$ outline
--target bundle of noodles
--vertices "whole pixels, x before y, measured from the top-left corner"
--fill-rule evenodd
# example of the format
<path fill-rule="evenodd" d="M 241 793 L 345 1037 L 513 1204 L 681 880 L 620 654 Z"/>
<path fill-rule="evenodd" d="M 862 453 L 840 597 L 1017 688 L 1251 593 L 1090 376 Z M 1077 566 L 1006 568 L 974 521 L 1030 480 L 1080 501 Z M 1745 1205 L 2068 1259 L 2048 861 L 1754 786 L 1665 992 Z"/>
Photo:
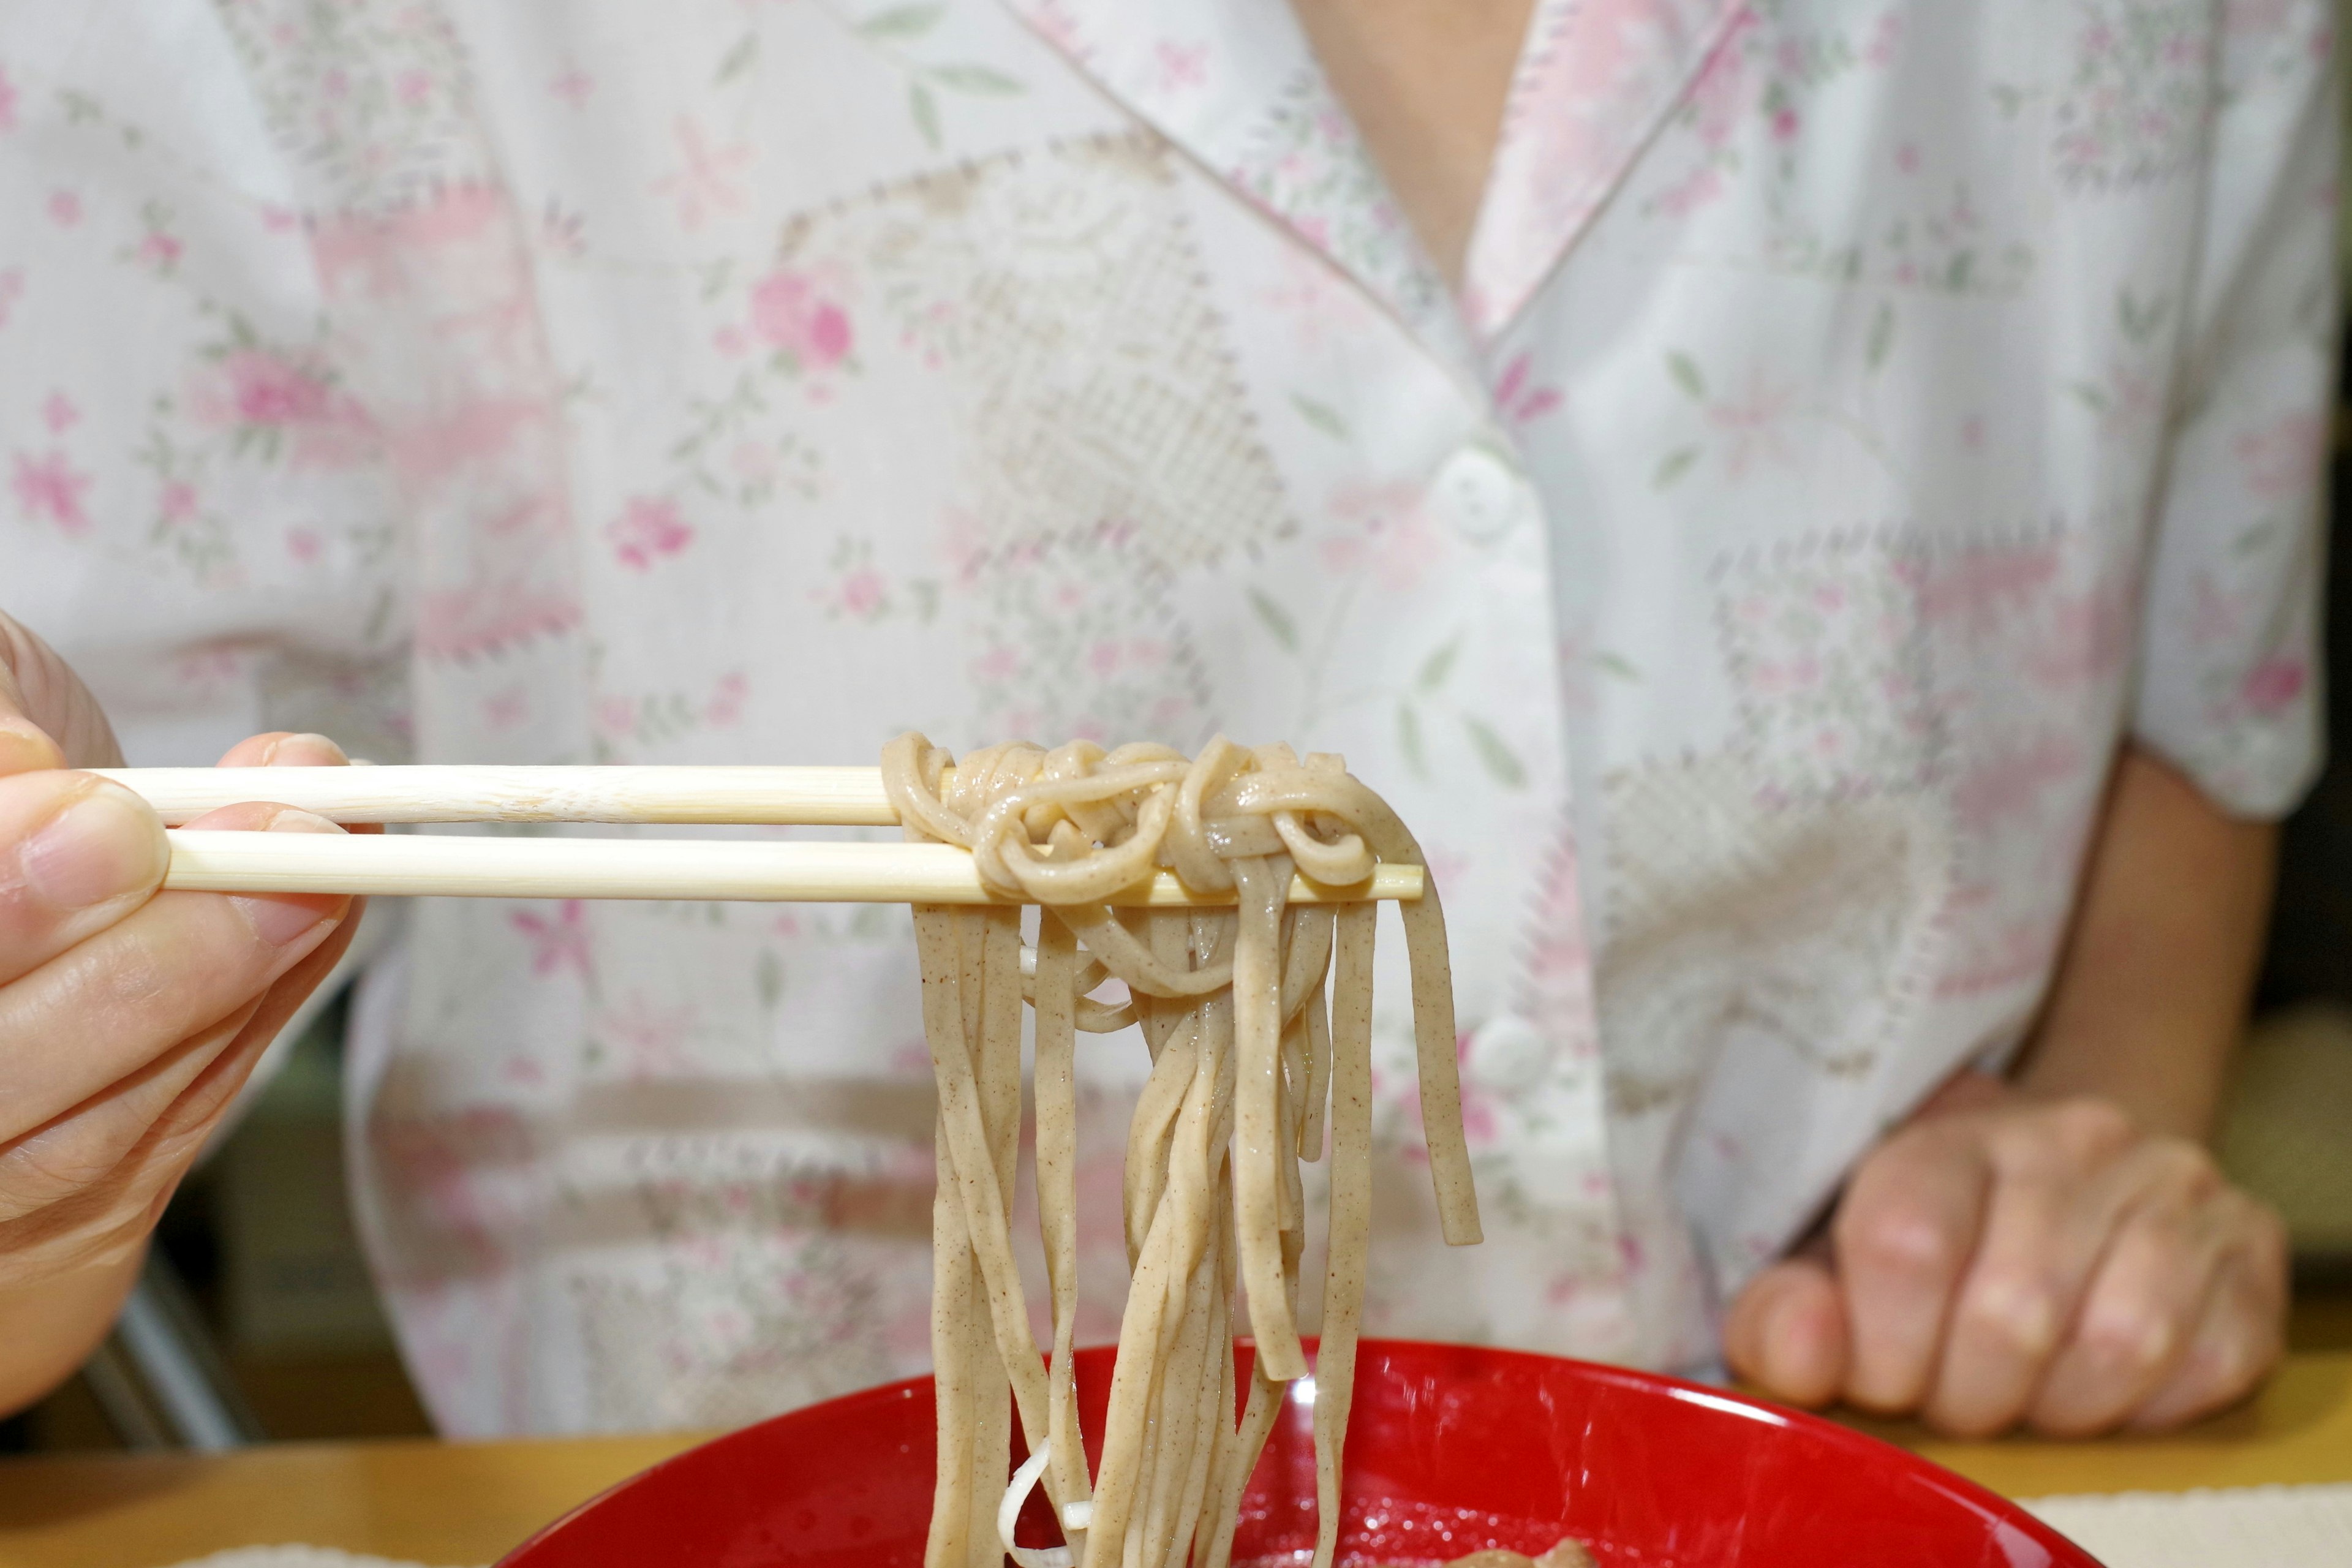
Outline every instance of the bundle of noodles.
<path fill-rule="evenodd" d="M 1320 1516 L 1315 1568 L 1330 1568 L 1339 1521 L 1339 1458 L 1348 1416 L 1365 1270 L 1370 1175 L 1372 903 L 1286 905 L 1294 872 L 1338 888 L 1362 882 L 1378 860 L 1421 864 L 1419 849 L 1396 816 L 1333 757 L 1213 742 L 1194 760 L 1160 745 L 997 746 L 961 760 L 909 733 L 885 750 L 882 774 L 909 837 L 967 847 L 989 886 L 1042 909 L 1034 953 L 1024 950 L 1021 907 L 917 908 L 924 1015 L 940 1092 L 933 1310 L 940 1463 L 926 1568 L 994 1568 L 1007 1551 L 1025 1568 L 1226 1568 L 1244 1489 L 1278 1413 L 1285 1384 L 1307 1371 L 1297 1327 L 1305 1217 L 1299 1166 L 1331 1142 L 1330 1207 L 1315 1432 Z M 1074 1037 L 1139 1025 L 1153 1061 L 1128 1139 L 1123 1213 L 1131 1270 L 1097 1474 L 1087 1476 L 1070 1370 L 1076 1297 Z M 1442 912 L 1433 889 L 1404 906 L 1424 1121 L 1445 1239 L 1477 1241 L 1478 1218 L 1460 1121 L 1451 989 Z M 1055 1329 L 1049 1367 L 1040 1363 L 1013 1252 L 1010 1212 L 1022 1111 L 1022 1005 L 1034 1002 L 1037 1186 Z M 1160 868 L 1202 892 L 1233 892 L 1236 909 L 1145 910 L 1111 901 Z M 1069 1546 L 1014 1548 L 1013 1517 L 1041 1476 Z M 1256 1349 L 1246 1404 L 1236 1427 L 1232 1310 L 1238 1281 Z M 1010 1447 L 1007 1384 L 1032 1457 L 1005 1489 Z M 1129 995 L 1115 1007 L 1087 994 L 1115 976 Z"/>

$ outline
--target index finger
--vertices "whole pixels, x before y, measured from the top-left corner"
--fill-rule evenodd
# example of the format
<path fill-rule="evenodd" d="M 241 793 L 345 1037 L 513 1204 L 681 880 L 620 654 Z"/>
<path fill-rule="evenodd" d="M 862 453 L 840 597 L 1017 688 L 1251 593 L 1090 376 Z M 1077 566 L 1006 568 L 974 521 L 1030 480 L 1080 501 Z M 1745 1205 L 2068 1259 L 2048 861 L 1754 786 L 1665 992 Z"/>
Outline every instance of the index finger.
<path fill-rule="evenodd" d="M 1884 1411 L 1909 1411 L 1923 1400 L 1940 1359 L 1954 1296 L 1979 1243 L 1990 1187 L 1990 1165 L 1969 1130 L 1969 1119 L 1957 1116 L 1916 1126 L 1890 1140 L 1858 1168 L 1834 1221 L 1832 1233 L 1851 1338 L 1845 1394 L 1855 1405 Z"/>

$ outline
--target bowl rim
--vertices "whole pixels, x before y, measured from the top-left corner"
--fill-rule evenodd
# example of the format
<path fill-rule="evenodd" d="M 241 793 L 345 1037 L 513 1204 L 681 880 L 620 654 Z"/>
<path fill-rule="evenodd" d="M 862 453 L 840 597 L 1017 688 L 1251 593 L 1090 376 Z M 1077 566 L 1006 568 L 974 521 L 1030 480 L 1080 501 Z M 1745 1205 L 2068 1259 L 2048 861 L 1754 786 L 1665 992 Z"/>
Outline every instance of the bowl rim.
<path fill-rule="evenodd" d="M 1889 1455 L 1914 1478 L 1982 1514 L 1997 1518 L 2053 1553 L 2052 1568 L 2097 1563 L 2086 1550 L 2014 1500 L 1903 1447 L 1818 1414 L 1717 1385 L 1669 1374 L 1501 1346 L 1406 1338 L 1364 1337 L 1358 1342 L 1358 1362 L 1384 1350 L 1473 1353 L 1484 1359 L 1569 1365 L 1586 1377 L 1631 1392 L 1660 1393 L 1730 1415 L 1809 1433 L 1855 1457 L 1885 1461 Z M 782 1411 L 695 1445 L 606 1487 L 545 1524 L 496 1561 L 491 1568 L 524 1568 L 524 1556 L 624 1491 L 652 1482 L 658 1474 L 728 1446 L 751 1440 L 772 1425 L 833 1409 L 914 1398 L 928 1392 L 933 1374 L 925 1373 Z M 1076 1347 L 1076 1353 L 1116 1350 L 1114 1344 Z M 1302 1344 L 1311 1354 L 1319 1342 L 1313 1336 L 1302 1336 Z M 1252 1345 L 1248 1338 L 1236 1338 L 1236 1346 Z"/>

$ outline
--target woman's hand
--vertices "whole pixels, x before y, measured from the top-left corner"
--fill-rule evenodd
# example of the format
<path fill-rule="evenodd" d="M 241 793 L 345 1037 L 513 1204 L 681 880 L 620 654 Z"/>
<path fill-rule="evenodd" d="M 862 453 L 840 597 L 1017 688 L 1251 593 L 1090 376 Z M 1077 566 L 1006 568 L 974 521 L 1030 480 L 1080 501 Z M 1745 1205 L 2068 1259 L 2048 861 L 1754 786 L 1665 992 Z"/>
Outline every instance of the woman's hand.
<path fill-rule="evenodd" d="M 1736 1373 L 1774 1396 L 1809 1405 L 1842 1399 L 1880 1412 L 1911 1413 L 1956 1436 L 1986 1436 L 2021 1423 L 2056 1436 L 2174 1426 L 2242 1398 L 2279 1357 L 2288 1291 L 2284 1230 L 2273 1213 L 2226 1183 L 2204 1148 L 2188 1138 L 2148 1133 L 2110 1101 L 2036 1098 L 1991 1078 L 1971 1073 L 1954 1082 L 1857 1167 L 1822 1244 L 1764 1271 L 1736 1300 L 1725 1327 L 1726 1352 Z"/>
<path fill-rule="evenodd" d="M 162 822 L 131 791 L 68 769 L 120 764 L 121 754 L 97 702 L 51 649 L 0 616 L 0 1411 L 21 1406 L 71 1370 L 108 1328 L 157 1216 L 262 1051 L 341 955 L 356 923 L 346 898 L 158 892 L 168 856 Z M 336 765 L 346 760 L 332 743 L 315 736 L 259 735 L 230 751 L 223 765 Z M 210 814 L 198 826 L 258 831 L 341 832 L 333 823 L 291 808 L 249 804 Z"/>

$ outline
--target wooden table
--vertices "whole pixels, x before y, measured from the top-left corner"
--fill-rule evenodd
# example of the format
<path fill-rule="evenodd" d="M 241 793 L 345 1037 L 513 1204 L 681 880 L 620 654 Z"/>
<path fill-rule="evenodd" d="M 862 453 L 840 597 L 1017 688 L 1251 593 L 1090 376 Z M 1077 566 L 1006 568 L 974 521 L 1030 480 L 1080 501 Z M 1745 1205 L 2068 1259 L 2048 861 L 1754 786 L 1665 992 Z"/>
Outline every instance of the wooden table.
<path fill-rule="evenodd" d="M 274 1446 L 220 1458 L 104 1456 L 41 1458 L 0 1462 L 0 1563 L 6 1568 L 158 1568 L 231 1546 L 296 1542 L 436 1564 L 487 1564 L 542 1523 L 607 1486 L 700 1439 L 680 1436 L 476 1444 L 392 1442 Z M 2011 1496 L 2286 1483 L 2352 1482 L 2352 1352 L 2295 1354 L 2253 1405 L 2176 1436 L 2073 1444 L 2017 1440 L 1976 1444 L 1940 1442 L 1900 1425 L 1865 1423 L 1866 1427 Z"/>

